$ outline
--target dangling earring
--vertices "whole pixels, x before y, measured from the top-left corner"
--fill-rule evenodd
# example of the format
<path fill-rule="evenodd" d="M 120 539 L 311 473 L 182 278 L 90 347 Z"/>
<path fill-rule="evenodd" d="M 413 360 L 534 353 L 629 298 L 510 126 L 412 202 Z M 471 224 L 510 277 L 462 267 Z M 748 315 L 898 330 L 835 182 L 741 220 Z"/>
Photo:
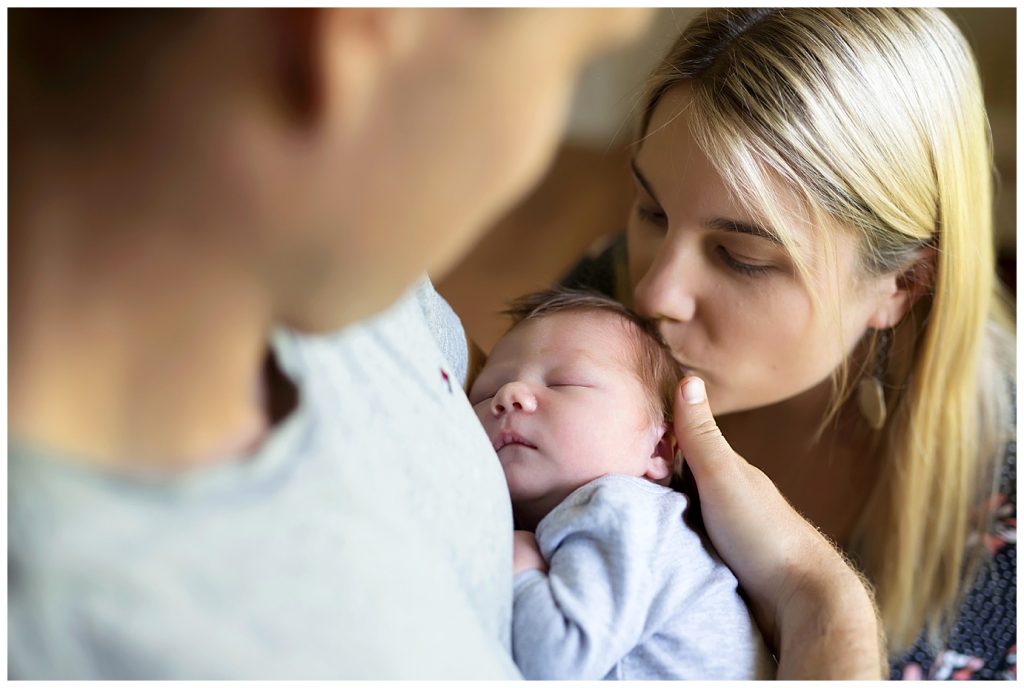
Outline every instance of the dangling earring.
<path fill-rule="evenodd" d="M 884 426 L 887 414 L 883 383 L 888 360 L 892 334 L 892 328 L 879 331 L 876 347 L 876 354 L 875 367 L 873 375 L 863 377 L 858 385 L 858 403 L 861 413 L 874 430 L 879 430 Z"/>

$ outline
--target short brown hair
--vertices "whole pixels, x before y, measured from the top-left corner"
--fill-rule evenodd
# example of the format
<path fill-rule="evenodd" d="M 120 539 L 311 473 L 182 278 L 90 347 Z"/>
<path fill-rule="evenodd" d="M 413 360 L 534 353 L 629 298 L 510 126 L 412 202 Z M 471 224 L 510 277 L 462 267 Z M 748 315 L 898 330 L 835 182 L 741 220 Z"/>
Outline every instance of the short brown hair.
<path fill-rule="evenodd" d="M 632 334 L 635 373 L 649 395 L 651 416 L 657 421 L 671 423 L 672 417 L 674 387 L 681 377 L 682 371 L 653 321 L 645 318 L 618 301 L 595 291 L 558 287 L 524 295 L 514 300 L 503 313 L 512 319 L 511 330 L 523 321 L 545 317 L 559 312 L 602 311 L 617 315 L 626 321 Z"/>
<path fill-rule="evenodd" d="M 9 11 L 9 84 L 12 143 L 27 136 L 61 136 L 62 140 L 83 139 L 124 127 L 138 112 L 145 93 L 158 87 L 157 66 L 173 45 L 180 43 L 194 31 L 209 10 L 185 9 L 17 8 Z"/>

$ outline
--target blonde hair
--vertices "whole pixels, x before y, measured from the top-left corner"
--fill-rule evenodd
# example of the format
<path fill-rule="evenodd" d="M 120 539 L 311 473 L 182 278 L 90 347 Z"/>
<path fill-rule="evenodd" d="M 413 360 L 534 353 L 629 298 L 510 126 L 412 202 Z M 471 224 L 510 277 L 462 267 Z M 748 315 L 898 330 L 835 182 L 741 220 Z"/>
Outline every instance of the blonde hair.
<path fill-rule="evenodd" d="M 966 41 L 948 17 L 937 9 L 784 9 L 710 10 L 690 23 L 651 78 L 643 105 L 642 134 L 647 134 L 653 111 L 665 93 L 683 83 L 693 88 L 691 125 L 696 140 L 738 199 L 769 222 L 791 253 L 806 284 L 813 269 L 782 222 L 771 190 L 781 183 L 798 194 L 801 216 L 822 235 L 827 261 L 836 259 L 833 231 L 852 231 L 860 244 L 864 275 L 904 271 L 905 278 L 921 280 L 927 291 L 895 329 L 893 352 L 884 379 L 890 419 L 873 439 L 872 448 L 881 454 L 879 479 L 848 548 L 874 583 L 891 653 L 907 649 L 925 627 L 933 643 L 949 632 L 959 600 L 983 556 L 982 548 L 970 546 L 989 524 L 977 511 L 994 490 L 1005 445 L 1012 431 L 1010 400 L 1015 383 L 1014 324 L 994 272 L 991 141 L 977 69 Z M 850 399 L 855 381 L 867 372 L 845 361 L 833 374 L 833 395 L 818 436 Z M 841 305 L 837 281 L 830 295 L 814 296 L 816 307 L 830 301 L 836 319 Z M 874 337 L 868 336 L 859 348 L 864 362 L 874 361 Z M 934 257 L 933 271 L 919 269 Z"/>

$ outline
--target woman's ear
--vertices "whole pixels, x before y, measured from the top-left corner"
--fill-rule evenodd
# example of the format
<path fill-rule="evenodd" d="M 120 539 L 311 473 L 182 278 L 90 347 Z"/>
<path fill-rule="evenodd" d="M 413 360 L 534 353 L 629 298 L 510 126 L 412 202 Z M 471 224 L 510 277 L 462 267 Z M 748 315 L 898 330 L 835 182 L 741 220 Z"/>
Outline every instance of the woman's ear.
<path fill-rule="evenodd" d="M 647 469 L 643 477 L 656 482 L 666 482 L 671 478 L 673 470 L 675 457 L 674 436 L 671 425 L 663 424 L 659 429 L 658 439 L 647 461 Z"/>
<path fill-rule="evenodd" d="M 285 112 L 300 126 L 318 123 L 325 117 L 340 117 L 346 130 L 359 129 L 366 120 L 378 89 L 386 84 L 395 65 L 412 47 L 424 23 L 422 11 L 378 8 L 308 8 L 282 10 L 272 13 L 271 28 L 276 40 L 276 75 L 277 89 L 284 101 Z"/>
<path fill-rule="evenodd" d="M 934 246 L 926 246 L 916 251 L 913 258 L 903 269 L 886 276 L 884 290 L 878 306 L 867 323 L 869 327 L 880 330 L 888 329 L 896 326 L 917 302 L 923 296 L 932 291 L 936 266 L 937 252 Z"/>

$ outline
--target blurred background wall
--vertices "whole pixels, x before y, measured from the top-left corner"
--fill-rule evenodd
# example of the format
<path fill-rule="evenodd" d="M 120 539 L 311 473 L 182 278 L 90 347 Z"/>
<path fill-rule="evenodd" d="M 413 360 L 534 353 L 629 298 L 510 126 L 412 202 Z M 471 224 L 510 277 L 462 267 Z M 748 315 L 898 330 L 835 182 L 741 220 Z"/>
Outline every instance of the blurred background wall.
<path fill-rule="evenodd" d="M 625 148 L 636 131 L 634 113 L 645 77 L 700 8 L 659 9 L 645 38 L 628 48 L 606 56 L 589 67 L 580 81 L 564 142 L 550 170 L 531 195 L 500 221 L 462 263 L 436 284 L 462 318 L 469 335 L 487 351 L 507 325 L 497 313 L 508 300 L 529 291 L 546 287 L 566 273 L 584 253 L 600 251 L 609 236 L 622 230 L 633 198 Z M 1016 8 L 962 8 L 946 10 L 969 39 L 979 64 L 993 136 L 997 174 L 996 227 L 1001 274 L 1015 292 L 1016 262 Z M 510 256 L 522 256 L 524 247 L 530 248 L 528 260 L 509 260 Z"/>

